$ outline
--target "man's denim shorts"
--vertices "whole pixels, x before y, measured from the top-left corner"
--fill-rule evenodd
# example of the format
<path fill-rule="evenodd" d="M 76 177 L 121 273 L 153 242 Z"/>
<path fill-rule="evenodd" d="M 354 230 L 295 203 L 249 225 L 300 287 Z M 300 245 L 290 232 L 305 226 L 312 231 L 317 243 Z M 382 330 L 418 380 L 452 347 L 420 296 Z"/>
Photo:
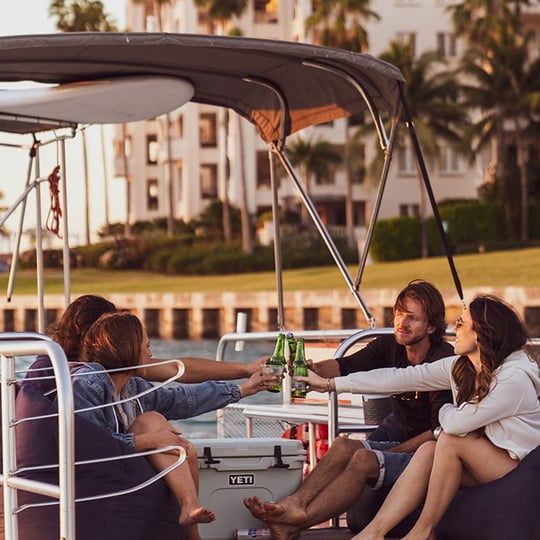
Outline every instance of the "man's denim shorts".
<path fill-rule="evenodd" d="M 389 487 L 393 485 L 407 466 L 414 454 L 402 452 L 389 452 L 385 451 L 402 443 L 399 442 L 361 440 L 362 444 L 368 449 L 372 450 L 375 454 L 379 462 L 379 477 L 374 485 L 367 485 L 376 490 L 382 487 Z"/>

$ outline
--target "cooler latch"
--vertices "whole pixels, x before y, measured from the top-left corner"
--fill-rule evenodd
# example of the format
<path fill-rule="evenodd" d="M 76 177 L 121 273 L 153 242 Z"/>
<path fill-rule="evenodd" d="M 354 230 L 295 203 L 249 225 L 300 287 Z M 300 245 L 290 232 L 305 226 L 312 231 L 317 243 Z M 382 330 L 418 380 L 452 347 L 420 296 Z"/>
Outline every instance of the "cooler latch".
<path fill-rule="evenodd" d="M 218 460 L 214 459 L 212 455 L 211 448 L 209 447 L 204 447 L 203 452 L 205 459 L 205 464 L 215 464 L 220 463 L 220 460 Z"/>
<path fill-rule="evenodd" d="M 281 446 L 279 445 L 275 445 L 274 448 L 275 467 L 278 468 L 288 468 L 289 464 L 284 463 L 282 459 L 282 455 Z"/>

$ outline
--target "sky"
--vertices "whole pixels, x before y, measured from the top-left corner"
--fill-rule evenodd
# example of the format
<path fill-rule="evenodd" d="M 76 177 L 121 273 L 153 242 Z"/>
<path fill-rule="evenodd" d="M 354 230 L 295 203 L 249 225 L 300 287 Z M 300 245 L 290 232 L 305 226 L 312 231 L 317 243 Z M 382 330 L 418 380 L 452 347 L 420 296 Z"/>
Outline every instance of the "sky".
<path fill-rule="evenodd" d="M 112 167 L 112 147 L 110 141 L 112 130 L 111 126 L 105 126 L 105 166 L 101 142 L 101 127 L 93 126 L 87 129 L 90 188 L 90 225 L 92 242 L 96 240 L 95 230 L 105 224 L 104 198 L 106 178 L 109 196 L 109 217 L 111 222 L 125 220 L 125 182 L 121 179 L 113 178 Z M 0 132 L 0 191 L 4 195 L 0 202 L 0 207 L 9 207 L 19 199 L 25 185 L 29 163 L 28 146 L 33 142 L 30 134 L 20 137 Z M 18 35 L 51 33 L 55 32 L 55 21 L 48 16 L 50 0 L 18 0 L 9 4 L 9 8 L 3 6 L 0 18 L 0 35 Z M 70 210 L 68 214 L 70 244 L 85 243 L 86 233 L 84 213 L 83 163 L 81 137 L 79 133 L 73 140 L 66 141 L 67 155 L 67 188 Z M 47 177 L 57 163 L 58 150 L 54 143 L 43 147 L 41 154 L 41 164 L 40 177 Z M 20 204 L 4 225 L 12 234 L 9 240 L 0 238 L 0 253 L 10 252 L 13 246 L 13 238 L 19 224 L 21 208 Z M 102 0 L 106 11 L 121 29 L 125 27 L 124 0 Z M 28 229 L 34 227 L 36 210 L 33 194 L 28 199 L 23 228 Z M 50 194 L 45 182 L 40 193 L 45 209 L 42 214 L 42 221 L 46 221 Z M 43 141 L 49 141 L 52 137 L 44 134 L 38 138 Z M 15 149 L 10 145 L 22 146 Z M 59 188 L 62 189 L 63 177 Z M 26 241 L 22 247 L 28 247 Z"/>

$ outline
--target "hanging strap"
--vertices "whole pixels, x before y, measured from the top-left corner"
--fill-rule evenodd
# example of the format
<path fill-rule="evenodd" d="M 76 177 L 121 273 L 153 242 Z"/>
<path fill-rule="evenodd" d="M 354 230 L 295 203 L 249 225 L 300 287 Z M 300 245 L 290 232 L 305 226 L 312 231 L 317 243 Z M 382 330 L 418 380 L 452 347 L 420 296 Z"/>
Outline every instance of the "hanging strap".
<path fill-rule="evenodd" d="M 59 188 L 60 175 L 59 174 L 60 167 L 58 164 L 48 177 L 50 197 L 50 206 L 46 222 L 46 226 L 47 230 L 53 233 L 59 238 L 61 238 L 59 233 L 60 225 L 60 219 L 62 216 L 62 210 L 60 205 Z"/>

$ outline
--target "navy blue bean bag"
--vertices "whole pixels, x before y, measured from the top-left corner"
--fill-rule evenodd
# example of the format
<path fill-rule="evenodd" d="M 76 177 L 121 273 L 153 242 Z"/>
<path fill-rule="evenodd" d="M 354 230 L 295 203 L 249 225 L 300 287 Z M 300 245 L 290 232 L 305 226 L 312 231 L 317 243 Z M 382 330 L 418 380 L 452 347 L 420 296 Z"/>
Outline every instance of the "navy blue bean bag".
<path fill-rule="evenodd" d="M 540 513 L 538 509 L 538 491 L 540 484 L 540 445 L 522 461 L 517 468 L 498 480 L 478 486 L 460 490 L 449 507 L 437 529 L 437 540 L 540 540 Z M 347 514 L 348 527 L 355 533 L 359 532 L 373 517 L 384 500 L 388 490 L 375 491 L 366 489 L 359 500 Z M 419 514 L 417 510 L 396 527 L 388 536 L 402 537 L 407 533 Z"/>
<path fill-rule="evenodd" d="M 177 540 L 185 538 L 183 529 L 178 523 L 179 508 L 163 480 L 159 480 L 140 491 L 128 495 L 96 501 L 76 503 L 76 540 L 147 540 L 154 537 L 163 540 Z M 153 476 L 155 471 L 143 456 L 130 459 L 76 467 L 76 498 L 118 491 L 131 487 Z M 58 463 L 58 430 L 57 417 L 21 423 L 16 428 L 18 466 L 22 467 Z M 132 450 L 124 443 L 115 439 L 104 429 L 76 415 L 75 420 L 75 456 L 77 461 L 130 454 Z M 20 540 L 57 540 L 59 536 L 59 505 L 33 508 L 22 511 L 18 518 Z M 18 391 L 16 401 L 16 411 L 17 419 L 56 412 L 56 407 L 30 382 L 24 382 Z M 27 472 L 26 477 L 57 484 L 58 474 L 57 469 Z M 19 495 L 19 505 L 33 502 L 51 500 L 46 497 L 21 491 Z M 0 538 L 4 539 L 3 516 L 0 522 L 2 526 Z"/>

